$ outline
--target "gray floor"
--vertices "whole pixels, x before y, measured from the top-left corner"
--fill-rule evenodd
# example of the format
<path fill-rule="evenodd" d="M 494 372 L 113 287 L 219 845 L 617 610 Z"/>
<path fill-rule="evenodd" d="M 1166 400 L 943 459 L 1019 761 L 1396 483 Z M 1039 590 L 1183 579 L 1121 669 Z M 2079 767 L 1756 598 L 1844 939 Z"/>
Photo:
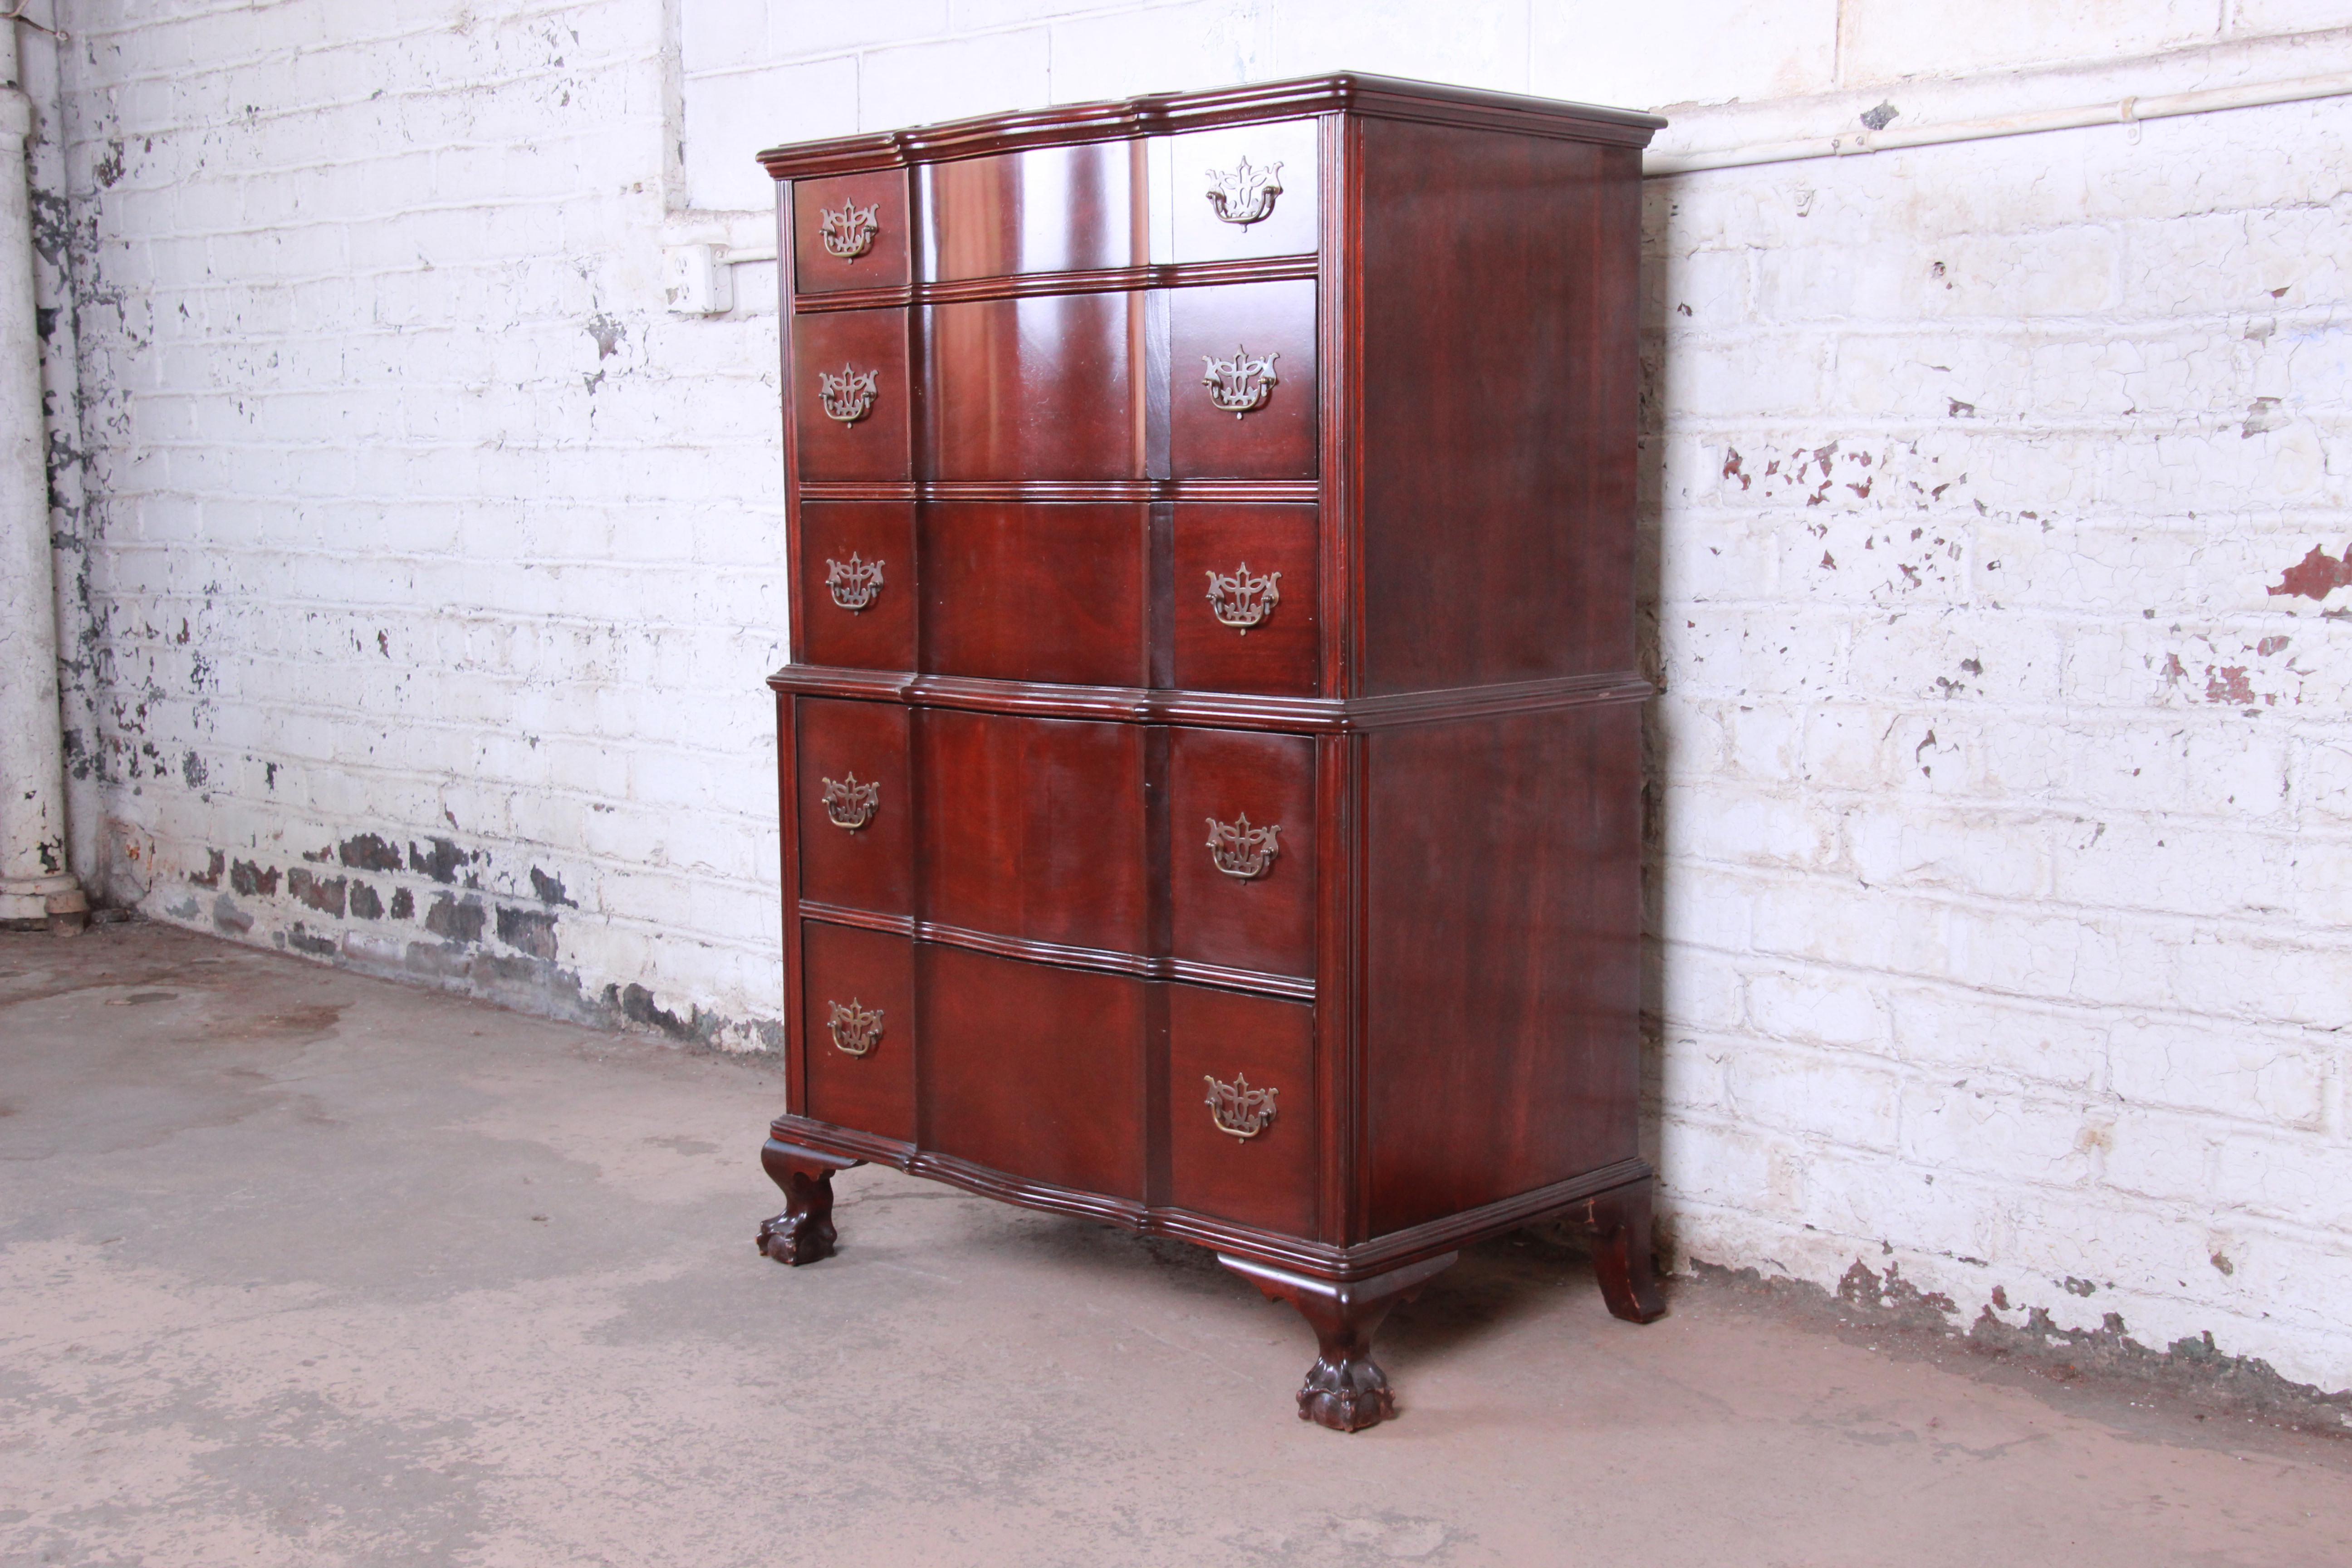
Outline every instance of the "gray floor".
<path fill-rule="evenodd" d="M 1534 1239 L 1483 1248 L 1395 1319 L 1382 1346 L 1404 1415 L 1354 1438 L 1300 1425 L 1289 1395 L 1312 1351 L 1303 1325 L 1194 1251 L 1002 1207 L 881 1171 L 842 1177 L 840 1257 L 795 1272 L 755 1258 L 749 1237 L 776 1200 L 752 1156 L 780 1088 L 763 1068 L 535 1021 L 152 927 L 0 939 L 0 1560 L 8 1564 L 1066 1564 L 1379 1563 L 1911 1564 L 2340 1563 L 2352 1560 L 2352 1442 L 2154 1408 L 1948 1354 L 1876 1349 L 1727 1284 L 1681 1284 L 1667 1320 L 1637 1329 L 1607 1318 L 1582 1261 Z"/>

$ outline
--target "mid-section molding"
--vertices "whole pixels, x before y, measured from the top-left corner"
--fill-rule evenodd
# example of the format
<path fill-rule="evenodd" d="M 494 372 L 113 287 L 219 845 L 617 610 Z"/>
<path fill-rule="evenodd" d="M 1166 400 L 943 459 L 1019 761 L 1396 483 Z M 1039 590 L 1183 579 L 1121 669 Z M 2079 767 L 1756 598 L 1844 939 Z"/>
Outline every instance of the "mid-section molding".
<path fill-rule="evenodd" d="M 1315 980 L 1211 964 L 1169 956 L 1154 956 L 1044 942 L 904 916 L 803 899 L 796 904 L 801 920 L 856 927 L 1028 962 L 1264 994 L 1292 1000 L 1312 1001 L 1316 994 Z"/>
<path fill-rule="evenodd" d="M 1211 691 L 1060 685 L 790 664 L 767 679 L 772 689 L 780 692 L 1019 715 L 1316 733 L 1364 732 L 1403 726 L 1508 716 L 1517 713 L 1647 700 L 1656 689 L 1633 672 L 1612 672 L 1475 687 L 1427 689 L 1347 699 L 1271 696 Z"/>
<path fill-rule="evenodd" d="M 795 314 L 801 314 L 1085 293 L 1126 292 L 1274 281 L 1313 280 L 1318 277 L 1318 258 L 1308 256 L 1006 275 L 887 287 L 794 294 L 793 304 Z"/>
<path fill-rule="evenodd" d="M 1645 146 L 1664 119 L 1633 111 L 1356 73 L 1335 74 L 1196 92 L 1162 94 L 980 117 L 882 133 L 867 133 L 768 149 L 758 158 L 774 180 L 801 179 L 987 155 L 1028 148 L 1180 132 L 1227 124 L 1339 112 L 1632 147 Z"/>
<path fill-rule="evenodd" d="M 1034 1209 L 1076 1215 L 1145 1234 L 1171 1237 L 1337 1282 L 1368 1278 L 1512 1230 L 1605 1193 L 1652 1178 L 1653 1167 L 1639 1158 L 1621 1160 L 1580 1175 L 1351 1246 L 1340 1246 L 1244 1226 L 1197 1212 L 1033 1181 L 945 1153 L 787 1113 L 772 1122 L 771 1138 L 785 1146 L 893 1166 L 909 1173 Z"/>
<path fill-rule="evenodd" d="M 803 480 L 797 489 L 803 502 L 846 501 L 940 502 L 1198 503 L 1311 503 L 1319 500 L 1319 483 L 1314 479 L 1141 479 L 1069 480 L 975 479 L 916 481 Z"/>

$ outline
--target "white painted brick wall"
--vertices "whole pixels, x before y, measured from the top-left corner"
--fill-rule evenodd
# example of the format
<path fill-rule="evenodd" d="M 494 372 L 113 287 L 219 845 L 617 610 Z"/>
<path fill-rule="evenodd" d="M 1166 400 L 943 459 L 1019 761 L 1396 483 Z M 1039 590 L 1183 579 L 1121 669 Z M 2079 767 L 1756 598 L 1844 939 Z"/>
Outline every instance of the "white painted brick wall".
<path fill-rule="evenodd" d="M 772 710 L 759 678 L 783 655 L 772 266 L 738 267 L 736 311 L 705 321 L 663 312 L 656 256 L 665 238 L 772 237 L 758 145 L 963 113 L 1345 67 L 1676 109 L 1682 146 L 1840 131 L 1883 96 L 1909 114 L 2000 112 L 2045 89 L 2089 103 L 2158 81 L 2252 79 L 2352 66 L 2352 2 L 2214 0 L 1983 6 L 1942 0 L 1662 0 L 1652 6 L 1321 0 L 943 0 L 885 6 L 684 0 L 572 4 L 193 4 L 167 17 L 120 0 L 68 6 L 63 120 L 81 403 L 66 513 L 81 854 L 153 914 L 504 997 L 757 1047 L 778 1014 Z M 2113 1311 L 2144 1344 L 2198 1334 L 2332 1389 L 2352 1384 L 2352 1165 L 2341 1029 L 2352 987 L 2352 584 L 2315 599 L 2277 591 L 2315 547 L 2340 558 L 2352 533 L 2352 104 L 2337 100 L 1651 181 L 1647 201 L 1645 563 L 1655 625 L 1653 1133 L 1677 1256 L 1835 1282 L 1859 1261 L 1979 1314 L 2094 1330 Z"/>

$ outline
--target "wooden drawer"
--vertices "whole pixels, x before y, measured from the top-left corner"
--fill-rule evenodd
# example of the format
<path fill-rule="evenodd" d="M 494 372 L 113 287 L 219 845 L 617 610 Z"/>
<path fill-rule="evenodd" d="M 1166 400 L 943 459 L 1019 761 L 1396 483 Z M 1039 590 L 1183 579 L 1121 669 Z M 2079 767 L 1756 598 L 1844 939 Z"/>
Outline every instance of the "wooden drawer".
<path fill-rule="evenodd" d="M 889 669 L 911 669 L 919 586 L 916 572 L 914 506 L 902 502 L 804 502 L 799 510 L 796 617 L 801 662 L 817 665 Z"/>
<path fill-rule="evenodd" d="M 935 503 L 924 510 L 923 626 L 926 668 L 940 674 L 1041 682 L 1139 687 L 1149 683 L 1145 571 L 1150 528 L 1150 508 L 1138 504 L 1019 503 Z"/>
<path fill-rule="evenodd" d="M 1225 967 L 1302 977 L 1314 974 L 1316 847 L 1314 742 L 1305 737 L 1253 731 L 1172 728 L 1170 740 L 1171 951 L 1175 958 Z"/>
<path fill-rule="evenodd" d="M 1168 987 L 1170 1200 L 1177 1206 L 1267 1230 L 1302 1236 L 1316 1236 L 1317 1117 L 1314 1012 L 1309 1005 L 1187 985 Z"/>
<path fill-rule="evenodd" d="M 1138 141 L 1057 146 L 923 166 L 924 204 L 923 277 L 940 281 L 1136 266 L 1148 259 L 1140 200 L 1145 146 Z"/>
<path fill-rule="evenodd" d="M 1142 1197 L 1145 1156 L 1143 1050 L 1146 983 L 1129 976 L 1071 971 L 926 942 L 918 949 L 925 1005 L 923 1098 L 929 1146 L 993 1169 L 1061 1186 L 1132 1199 Z"/>
<path fill-rule="evenodd" d="M 1167 185 L 1155 195 L 1167 212 L 1174 260 L 1181 263 L 1312 254 L 1318 249 L 1318 123 L 1307 120 L 1226 127 L 1181 134 L 1170 139 Z"/>
<path fill-rule="evenodd" d="M 1143 477 L 1142 403 L 1136 382 L 1144 362 L 1145 295 L 1127 292 L 1065 295 L 940 305 L 929 308 L 926 337 L 929 360 L 929 477 L 941 480 L 995 479 L 1088 480 Z"/>
<path fill-rule="evenodd" d="M 793 286 L 802 294 L 904 285 L 909 281 L 910 216 L 906 172 L 895 170 L 798 181 L 793 187 Z"/>
<path fill-rule="evenodd" d="M 1319 692 L 1317 508 L 1311 505 L 1237 505 L 1186 503 L 1173 511 L 1173 682 L 1180 689 L 1307 696 Z"/>
<path fill-rule="evenodd" d="M 1171 471 L 1176 478 L 1313 478 L 1317 471 L 1316 285 L 1309 279 L 1171 289 L 1169 313 L 1171 351 L 1170 397 Z"/>
<path fill-rule="evenodd" d="M 903 936 L 809 921 L 803 925 L 803 1011 L 807 1116 L 908 1142 L 916 1138 L 916 1005 L 912 943 Z"/>
<path fill-rule="evenodd" d="M 806 698 L 796 700 L 796 799 L 802 896 L 812 900 L 892 914 L 912 913 L 912 804 L 908 785 L 909 710 L 898 704 Z"/>
<path fill-rule="evenodd" d="M 922 889 L 926 918 L 954 927 L 1061 946 L 1132 953 L 1146 952 L 1148 898 L 1143 784 L 1146 729 L 1139 725 L 1032 718 L 926 709 L 917 714 L 917 748 L 924 857 Z"/>
<path fill-rule="evenodd" d="M 912 476 L 911 417 L 912 389 L 908 352 L 908 311 L 902 309 L 829 312 L 799 316 L 792 323 L 794 427 L 799 477 L 817 480 L 905 480 Z"/>

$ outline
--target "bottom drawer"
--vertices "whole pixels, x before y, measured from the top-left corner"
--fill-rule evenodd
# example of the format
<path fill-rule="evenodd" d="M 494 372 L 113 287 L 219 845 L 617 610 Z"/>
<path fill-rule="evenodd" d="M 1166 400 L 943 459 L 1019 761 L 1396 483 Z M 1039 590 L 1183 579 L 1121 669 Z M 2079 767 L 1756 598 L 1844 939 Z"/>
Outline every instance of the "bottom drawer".
<path fill-rule="evenodd" d="M 925 1147 L 1034 1184 L 1134 1201 L 1147 1200 L 1151 1101 L 1165 1103 L 1166 1188 L 1149 1200 L 1261 1230 L 1317 1237 L 1318 1117 L 1314 1010 L 1306 1003 L 1012 959 L 894 934 L 811 921 L 801 925 L 805 1106 L 795 1108 L 814 1121 L 908 1143 Z M 1164 1096 L 1149 1080 L 1156 992 L 1165 1002 L 1167 1055 Z"/>
<path fill-rule="evenodd" d="M 808 921 L 802 929 L 804 1058 L 807 1094 L 806 1114 L 821 1121 L 906 1142 L 916 1139 L 916 1010 L 912 943 L 903 936 Z"/>
<path fill-rule="evenodd" d="M 926 1025 L 924 1091 L 930 1142 L 939 1152 L 1036 1182 L 1133 1200 L 1142 1198 L 1145 1163 L 1143 1069 L 1147 982 L 1123 975 L 1071 970 L 928 943 L 921 950 Z"/>
<path fill-rule="evenodd" d="M 1314 1100 L 1314 1011 L 1307 1005 L 1185 985 L 1169 986 L 1170 1200 L 1175 1206 L 1256 1227 L 1299 1236 L 1316 1236 L 1317 1114 Z"/>

